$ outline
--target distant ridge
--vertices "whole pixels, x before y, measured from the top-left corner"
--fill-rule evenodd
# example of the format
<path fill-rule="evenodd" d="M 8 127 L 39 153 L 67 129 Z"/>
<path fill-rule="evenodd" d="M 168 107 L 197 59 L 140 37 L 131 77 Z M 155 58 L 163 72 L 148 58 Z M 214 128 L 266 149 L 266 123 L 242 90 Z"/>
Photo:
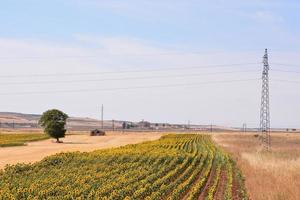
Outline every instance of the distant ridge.
<path fill-rule="evenodd" d="M 239 128 L 233 128 L 221 126 L 211 125 L 191 125 L 189 126 L 185 124 L 156 123 L 149 122 L 145 121 L 137 122 L 117 120 L 111 121 L 113 120 L 104 120 L 104 128 L 107 129 L 122 129 L 124 121 L 129 128 L 126 130 L 172 130 L 176 131 L 185 130 L 197 130 L 202 131 L 200 130 L 211 131 L 209 130 L 218 131 L 239 131 Z M 13 112 L 0 112 L 0 128 L 14 128 L 18 129 L 27 128 L 38 128 L 38 121 L 42 115 L 38 114 L 28 114 Z M 101 127 L 101 121 L 96 119 L 85 117 L 87 118 L 81 117 L 69 117 L 67 124 L 67 128 L 70 130 L 90 130 L 98 128 L 99 130 Z"/>
<path fill-rule="evenodd" d="M 38 121 L 42 115 L 38 114 L 28 114 L 13 112 L 0 112 L 0 118 L 1 128 L 38 128 Z M 69 117 L 67 125 L 69 129 L 88 130 L 94 128 L 99 128 L 100 124 L 100 121 L 95 119 L 90 118 L 74 117 Z M 105 125 L 107 125 L 107 121 L 105 121 Z M 115 125 L 118 125 L 117 121 Z"/>

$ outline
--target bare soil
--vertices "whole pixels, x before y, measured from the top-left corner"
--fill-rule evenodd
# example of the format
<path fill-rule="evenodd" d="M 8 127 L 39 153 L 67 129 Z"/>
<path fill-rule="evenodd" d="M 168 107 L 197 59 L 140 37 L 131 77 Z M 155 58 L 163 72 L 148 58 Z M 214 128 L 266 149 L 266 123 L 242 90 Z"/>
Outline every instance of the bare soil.
<path fill-rule="evenodd" d="M 90 136 L 87 134 L 80 134 L 68 135 L 62 139 L 63 143 L 56 143 L 54 139 L 50 139 L 42 141 L 28 143 L 27 146 L 14 147 L 10 147 L 0 148 L 0 169 L 2 169 L 8 164 L 10 165 L 20 163 L 30 163 L 39 161 L 46 157 L 57 153 L 64 152 L 78 151 L 85 152 L 93 151 L 99 149 L 118 147 L 123 146 L 129 144 L 134 144 L 146 141 L 150 141 L 159 139 L 164 133 L 129 133 L 115 132 L 113 133 L 109 133 L 105 136 Z"/>
<path fill-rule="evenodd" d="M 225 192 L 227 184 L 227 179 L 228 181 L 227 174 L 225 167 L 223 167 L 223 169 L 221 171 L 220 178 L 217 188 L 215 195 L 215 199 L 224 199 Z"/>
<path fill-rule="evenodd" d="M 198 199 L 199 200 L 205 200 L 205 199 L 207 196 L 209 192 L 210 187 L 212 186 L 214 181 L 216 170 L 215 166 L 213 165 L 210 172 L 209 176 L 201 193 Z"/>

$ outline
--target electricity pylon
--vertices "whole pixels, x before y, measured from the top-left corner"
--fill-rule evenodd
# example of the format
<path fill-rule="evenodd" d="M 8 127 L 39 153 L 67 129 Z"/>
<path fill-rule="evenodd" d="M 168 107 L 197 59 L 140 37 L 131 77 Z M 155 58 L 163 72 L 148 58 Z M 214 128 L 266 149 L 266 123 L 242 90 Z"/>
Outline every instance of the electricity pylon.
<path fill-rule="evenodd" d="M 266 48 L 265 50 L 265 54 L 263 58 L 263 63 L 262 82 L 262 91 L 261 102 L 260 119 L 261 139 L 262 144 L 266 150 L 270 150 L 271 146 L 270 129 L 270 122 L 269 93 L 269 72 L 268 53 Z"/>

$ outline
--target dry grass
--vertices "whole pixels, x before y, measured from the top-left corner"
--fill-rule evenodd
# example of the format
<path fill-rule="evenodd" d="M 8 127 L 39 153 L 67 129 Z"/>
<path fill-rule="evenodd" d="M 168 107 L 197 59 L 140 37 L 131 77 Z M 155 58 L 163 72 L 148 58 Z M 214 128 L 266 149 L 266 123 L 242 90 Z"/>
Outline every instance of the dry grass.
<path fill-rule="evenodd" d="M 35 141 L 44 140 L 49 138 L 46 134 L 28 133 L 24 133 L 20 134 L 0 134 L 0 148 L 3 147 L 18 146 L 22 146 L 26 145 L 27 142 L 31 142 Z"/>
<path fill-rule="evenodd" d="M 272 152 L 265 152 L 259 144 L 258 138 L 254 137 L 254 133 L 219 133 L 212 134 L 215 141 L 226 150 L 232 153 L 232 156 L 236 159 L 246 178 L 246 186 L 252 199 L 257 200 L 295 200 L 300 199 L 300 134 L 272 133 Z M 45 157 L 59 152 L 74 151 L 91 151 L 97 149 L 114 147 L 128 144 L 137 143 L 144 141 L 157 139 L 162 135 L 167 133 L 134 133 L 108 132 L 107 136 L 103 137 L 92 137 L 88 136 L 88 132 L 71 132 L 64 140 L 64 144 L 51 143 L 51 139 L 37 142 L 29 143 L 29 146 L 3 148 L 0 152 L 0 169 L 7 164 L 14 164 L 20 162 L 33 162 L 38 161 Z M 6 131 L 2 130 L 2 133 Z"/>
<path fill-rule="evenodd" d="M 233 154 L 244 174 L 246 178 L 246 186 L 252 199 L 259 200 L 296 200 L 300 198 L 300 134 L 272 133 L 272 151 L 270 152 L 263 151 L 263 150 L 259 143 L 258 138 L 254 137 L 254 134 L 234 133 L 223 133 L 214 136 L 215 141 Z"/>

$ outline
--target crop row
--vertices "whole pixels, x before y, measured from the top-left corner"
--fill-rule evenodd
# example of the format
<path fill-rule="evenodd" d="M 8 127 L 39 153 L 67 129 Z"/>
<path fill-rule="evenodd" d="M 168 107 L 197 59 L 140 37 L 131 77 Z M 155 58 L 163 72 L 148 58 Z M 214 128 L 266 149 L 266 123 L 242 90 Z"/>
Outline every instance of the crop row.
<path fill-rule="evenodd" d="M 214 199 L 221 178 L 220 174 L 222 170 L 226 169 L 226 188 L 224 188 L 224 199 L 233 199 L 233 197 L 248 197 L 244 187 L 242 175 L 228 155 L 216 147 L 209 136 L 197 134 L 172 134 L 155 141 L 104 150 L 100 150 L 89 153 L 62 153 L 46 158 L 40 162 L 28 165 L 20 164 L 13 166 L 9 166 L 4 170 L 0 171 L 0 199 L 102 199 L 107 200 L 124 199 L 128 200 L 145 199 L 149 200 L 162 199 L 168 200 L 187 199 L 194 200 L 204 195 L 207 200 Z M 233 188 L 234 183 L 238 183 L 240 188 L 239 194 L 235 195 Z"/>

